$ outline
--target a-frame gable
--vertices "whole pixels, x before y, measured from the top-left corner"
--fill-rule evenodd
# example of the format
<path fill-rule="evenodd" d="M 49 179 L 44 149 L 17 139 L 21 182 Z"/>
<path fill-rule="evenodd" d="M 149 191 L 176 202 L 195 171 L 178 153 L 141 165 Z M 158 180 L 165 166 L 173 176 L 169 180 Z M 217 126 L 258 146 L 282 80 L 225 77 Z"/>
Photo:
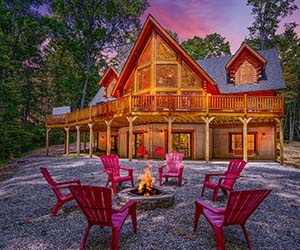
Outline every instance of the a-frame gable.
<path fill-rule="evenodd" d="M 262 74 L 264 69 L 267 62 L 265 58 L 264 58 L 247 44 L 248 43 L 243 43 L 236 53 L 226 65 L 226 71 L 228 75 L 231 82 L 236 84 L 253 83 L 258 82 L 262 78 Z"/>
<path fill-rule="evenodd" d="M 152 64 L 154 60 L 159 61 L 160 56 L 164 56 L 163 53 L 159 54 L 157 50 L 154 50 L 154 36 L 157 42 L 157 43 L 161 42 L 166 53 L 172 58 L 172 53 L 175 52 L 180 58 L 175 59 L 186 64 L 190 70 L 196 74 L 190 74 L 190 77 L 199 78 L 203 81 L 203 88 L 211 93 L 219 93 L 217 86 L 212 79 L 190 56 L 167 32 L 151 15 L 149 15 L 129 56 L 120 75 L 119 79 L 111 95 L 118 97 L 120 93 L 124 94 L 124 89 L 128 93 L 127 89 L 132 88 L 131 84 L 136 81 L 138 82 L 139 72 L 134 77 L 133 72 L 139 68 L 141 68 L 141 64 L 147 62 L 150 58 Z M 152 80 L 152 86 L 145 86 L 145 88 L 153 88 L 153 82 L 158 80 L 154 78 L 154 70 L 152 69 L 149 73 Z M 152 53 L 148 53 L 147 48 L 148 46 L 152 46 Z M 147 77 L 148 72 L 139 74 Z M 145 67 L 144 71 L 150 70 Z M 127 79 L 131 79 L 129 84 Z M 197 82 L 198 79 L 194 81 Z"/>
<path fill-rule="evenodd" d="M 105 95 L 107 97 L 111 97 L 113 89 L 114 89 L 119 77 L 118 78 L 118 74 L 115 69 L 111 66 L 106 72 L 103 76 L 99 82 L 99 85 L 104 87 L 106 88 Z"/>

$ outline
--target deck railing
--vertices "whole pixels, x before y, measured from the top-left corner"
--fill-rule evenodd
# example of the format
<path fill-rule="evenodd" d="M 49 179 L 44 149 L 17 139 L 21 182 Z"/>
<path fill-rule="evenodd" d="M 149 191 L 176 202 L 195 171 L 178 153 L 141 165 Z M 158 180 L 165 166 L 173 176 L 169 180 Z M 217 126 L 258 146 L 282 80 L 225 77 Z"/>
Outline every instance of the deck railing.
<path fill-rule="evenodd" d="M 123 114 L 126 115 L 136 112 L 202 112 L 207 114 L 226 113 L 240 113 L 244 114 L 251 113 L 251 114 L 258 113 L 272 113 L 281 116 L 284 114 L 284 101 L 283 97 L 269 96 L 264 96 L 258 97 L 243 95 L 245 96 L 212 95 L 190 96 L 173 96 L 151 95 L 131 95 L 112 101 L 92 106 L 64 115 L 48 115 L 46 119 L 47 125 L 52 125 L 73 124 L 93 121 L 96 119 L 103 119 Z"/>

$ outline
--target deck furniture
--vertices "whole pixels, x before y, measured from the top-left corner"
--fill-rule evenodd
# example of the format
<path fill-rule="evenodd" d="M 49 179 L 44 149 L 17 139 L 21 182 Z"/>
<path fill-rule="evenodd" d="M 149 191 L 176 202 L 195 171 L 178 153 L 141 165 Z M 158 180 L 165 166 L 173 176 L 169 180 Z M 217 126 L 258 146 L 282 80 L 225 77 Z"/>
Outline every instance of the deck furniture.
<path fill-rule="evenodd" d="M 107 226 L 112 228 L 111 250 L 118 250 L 120 231 L 122 227 L 129 214 L 132 221 L 134 234 L 137 232 L 136 205 L 136 201 L 132 200 L 129 201 L 123 206 L 119 209 L 112 208 L 112 193 L 111 189 L 105 187 L 85 186 L 71 186 L 70 189 L 78 204 L 87 219 L 88 223 L 80 248 L 80 249 L 84 249 L 85 244 L 91 227 L 97 225 L 102 228 Z"/>
<path fill-rule="evenodd" d="M 158 157 L 162 159 L 163 161 L 165 153 L 164 147 L 156 147 L 153 153 L 153 159 L 155 159 L 155 157 Z"/>
<path fill-rule="evenodd" d="M 139 159 L 143 159 L 141 158 L 146 159 L 147 159 L 148 155 L 148 152 L 145 146 L 139 146 L 137 150 L 137 158 Z"/>
<path fill-rule="evenodd" d="M 42 174 L 47 182 L 49 186 L 54 192 L 57 198 L 57 202 L 52 211 L 52 216 L 56 216 L 57 213 L 60 207 L 65 203 L 74 199 L 73 195 L 70 193 L 65 194 L 61 193 L 60 189 L 68 189 L 69 187 L 69 185 L 81 185 L 80 180 L 73 180 L 61 182 L 55 182 L 49 172 L 47 168 L 43 167 L 41 167 L 40 170 Z"/>
<path fill-rule="evenodd" d="M 104 156 L 100 156 L 100 158 L 103 164 L 103 171 L 107 173 L 108 177 L 106 185 L 106 188 L 111 181 L 114 194 L 118 193 L 117 192 L 117 186 L 118 182 L 119 184 L 127 181 L 131 181 L 131 184 L 133 188 L 134 186 L 133 169 L 131 168 L 127 168 L 120 166 L 119 162 L 119 158 L 118 155 L 102 155 Z M 122 170 L 127 171 L 127 175 L 121 175 L 121 171 L 119 170 Z"/>
<path fill-rule="evenodd" d="M 207 188 L 213 189 L 213 194 L 212 201 L 216 201 L 219 189 L 221 189 L 225 195 L 226 194 L 228 190 L 229 191 L 233 190 L 233 187 L 235 182 L 240 176 L 240 174 L 244 168 L 247 163 L 243 160 L 238 159 L 234 159 L 229 161 L 228 167 L 226 172 L 222 173 L 206 174 L 202 189 L 201 196 L 202 198 L 206 187 Z M 218 182 L 213 182 L 211 177 L 218 177 Z"/>
<path fill-rule="evenodd" d="M 183 174 L 184 166 L 182 162 L 184 157 L 184 154 L 182 153 L 170 153 L 166 154 L 166 163 L 158 168 L 159 172 L 159 184 L 161 187 L 163 178 L 167 178 L 166 179 L 167 182 L 169 178 L 177 178 L 178 180 L 178 186 L 181 186 L 182 184 L 182 178 Z M 164 170 L 165 168 L 165 172 Z"/>
<path fill-rule="evenodd" d="M 241 226 L 246 239 L 249 250 L 252 249 L 249 236 L 245 226 L 246 221 L 252 214 L 260 204 L 267 196 L 272 190 L 244 190 L 242 191 L 231 191 L 229 195 L 228 201 L 226 207 L 219 208 L 215 208 L 211 206 L 202 200 L 196 200 L 195 203 L 194 231 L 195 233 L 197 231 L 198 223 L 200 215 L 203 214 L 212 227 L 215 233 L 216 243 L 216 250 L 225 250 L 225 244 L 223 231 L 223 227 L 234 225 L 239 225 Z"/>

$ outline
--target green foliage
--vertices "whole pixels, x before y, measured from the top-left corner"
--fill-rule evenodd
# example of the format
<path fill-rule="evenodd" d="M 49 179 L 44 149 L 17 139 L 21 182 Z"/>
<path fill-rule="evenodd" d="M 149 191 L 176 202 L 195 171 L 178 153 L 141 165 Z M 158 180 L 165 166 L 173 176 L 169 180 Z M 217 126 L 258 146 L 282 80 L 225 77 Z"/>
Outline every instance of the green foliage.
<path fill-rule="evenodd" d="M 210 34 L 208 35 L 203 39 L 197 36 L 193 36 L 195 37 L 186 41 L 182 42 L 182 46 L 191 56 L 194 60 L 202 59 L 207 58 L 214 57 L 223 56 L 227 54 L 230 54 L 230 46 L 228 41 L 224 41 L 226 39 L 219 34 L 215 33 L 214 34 Z"/>
<path fill-rule="evenodd" d="M 254 21 L 250 27 L 248 27 L 250 34 L 250 38 L 254 43 L 251 44 L 254 48 L 263 50 L 271 48 L 275 46 L 275 35 L 278 29 L 280 21 L 287 16 L 292 14 L 296 10 L 299 8 L 294 4 L 295 0 L 248 0 L 246 4 L 252 7 L 252 11 L 251 13 L 254 17 Z"/>
<path fill-rule="evenodd" d="M 178 44 L 179 42 L 178 34 L 177 33 L 170 30 L 166 29 L 167 32 Z"/>

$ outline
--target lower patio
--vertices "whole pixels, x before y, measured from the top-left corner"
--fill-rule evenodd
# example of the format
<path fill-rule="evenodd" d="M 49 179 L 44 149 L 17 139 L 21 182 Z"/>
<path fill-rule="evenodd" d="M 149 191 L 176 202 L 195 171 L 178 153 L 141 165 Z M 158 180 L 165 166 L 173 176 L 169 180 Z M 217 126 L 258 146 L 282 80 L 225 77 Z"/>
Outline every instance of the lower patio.
<path fill-rule="evenodd" d="M 93 185 L 105 185 L 107 176 L 102 170 L 102 163 L 98 157 L 88 158 L 78 157 L 74 158 L 56 157 L 32 157 L 24 159 L 24 166 L 20 168 L 9 178 L 0 182 L 0 249 L 8 250 L 13 249 L 79 249 L 87 222 L 84 216 L 73 201 L 62 206 L 56 217 L 51 217 L 51 211 L 56 201 L 56 197 L 43 178 L 40 172 L 39 167 L 47 167 L 55 180 L 60 181 L 72 179 L 80 179 L 82 184 Z M 184 161 L 183 187 L 178 187 L 176 180 L 171 180 L 162 187 L 175 192 L 175 201 L 173 207 L 145 211 L 137 210 L 138 229 L 137 234 L 133 233 L 130 220 L 126 221 L 120 235 L 119 249 L 141 250 L 170 249 L 201 249 L 206 250 L 215 249 L 215 241 L 214 234 L 210 226 L 202 216 L 200 220 L 197 233 L 193 233 L 193 222 L 195 210 L 194 202 L 200 195 L 205 172 L 224 172 L 227 167 L 228 162 L 214 162 L 206 163 L 199 161 Z M 300 175 L 300 170 L 290 166 L 281 166 L 277 163 L 271 162 L 249 162 L 242 173 L 249 178 L 239 179 L 235 185 L 235 189 L 254 189 L 265 188 L 273 190 L 248 221 L 246 225 L 248 229 L 251 241 L 254 249 L 283 250 L 300 248 L 300 187 L 299 183 Z M 110 246 L 111 228 L 92 227 L 86 245 L 86 249 L 96 249 L 109 250 Z M 240 226 L 233 226 L 224 228 L 226 249 L 235 250 L 246 249 L 246 242 Z M 121 159 L 120 163 L 126 167 L 132 167 L 134 171 L 135 183 L 138 183 L 138 176 L 142 173 L 148 162 L 153 165 L 153 173 L 156 178 L 155 184 L 158 185 L 158 167 L 162 165 L 163 161 L 142 161 Z M 212 193 L 207 190 L 205 194 L 210 200 Z M 131 185 L 123 183 L 124 188 Z"/>

